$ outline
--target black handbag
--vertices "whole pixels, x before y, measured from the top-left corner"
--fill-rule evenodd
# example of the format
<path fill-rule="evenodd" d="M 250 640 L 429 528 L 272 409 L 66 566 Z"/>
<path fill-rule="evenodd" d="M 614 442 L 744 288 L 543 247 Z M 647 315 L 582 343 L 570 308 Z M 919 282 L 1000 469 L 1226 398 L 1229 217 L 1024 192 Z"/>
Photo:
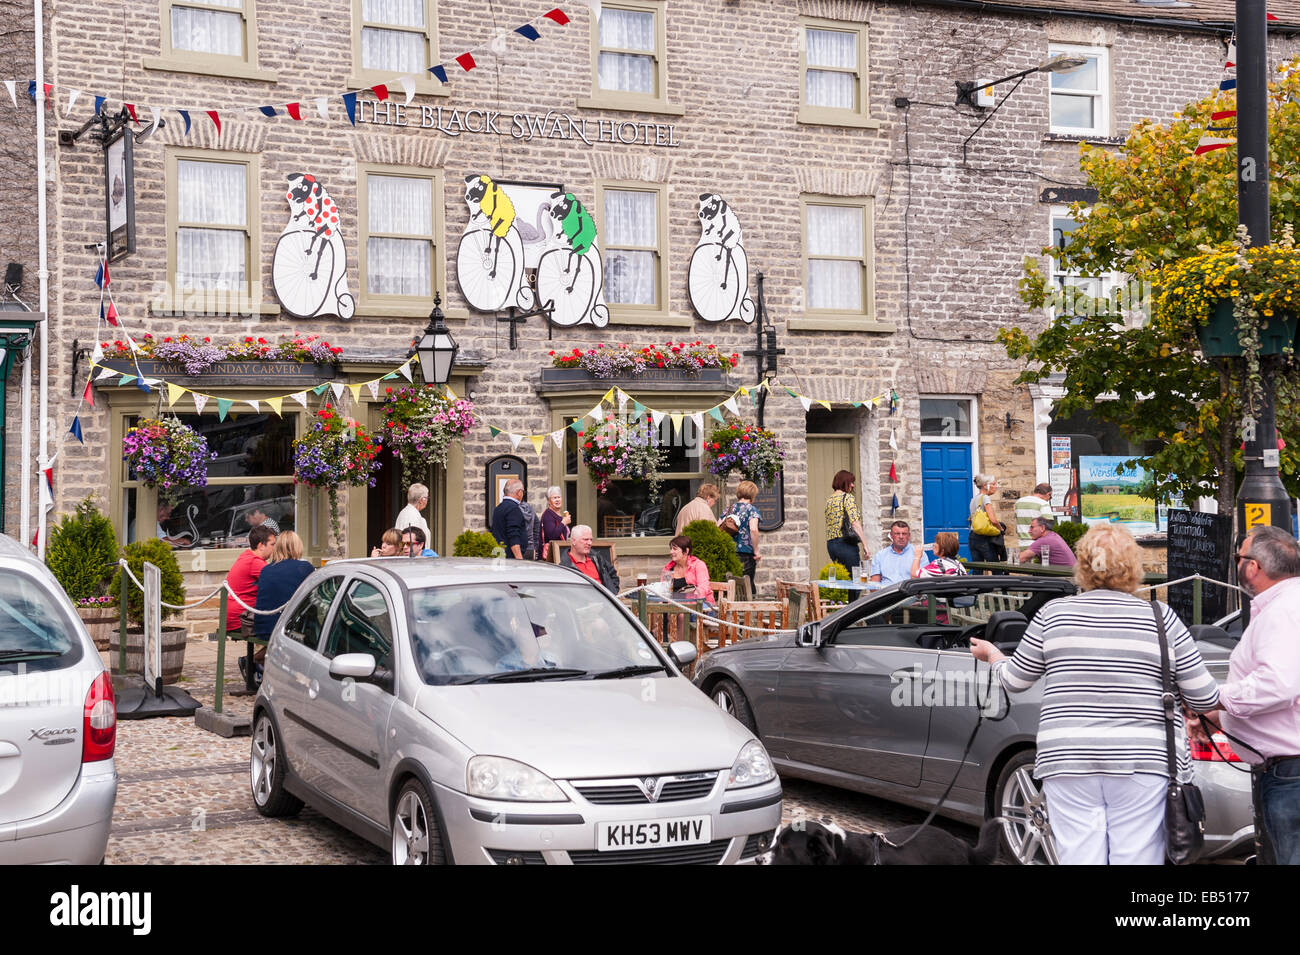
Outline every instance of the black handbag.
<path fill-rule="evenodd" d="M 1170 667 L 1167 634 L 1160 606 L 1153 603 L 1161 655 L 1162 687 L 1162 701 L 1165 717 L 1167 766 L 1169 777 L 1165 807 L 1166 857 L 1174 865 L 1186 865 L 1196 862 L 1204 848 L 1204 832 L 1205 810 L 1201 792 L 1195 784 L 1178 782 L 1175 748 L 1175 720 L 1182 720 Z"/>
<path fill-rule="evenodd" d="M 844 542 L 851 545 L 855 545 L 860 543 L 860 539 L 852 527 L 847 506 L 848 500 L 848 496 L 847 492 L 841 492 L 844 498 L 842 504 L 843 508 L 841 526 L 841 537 Z"/>

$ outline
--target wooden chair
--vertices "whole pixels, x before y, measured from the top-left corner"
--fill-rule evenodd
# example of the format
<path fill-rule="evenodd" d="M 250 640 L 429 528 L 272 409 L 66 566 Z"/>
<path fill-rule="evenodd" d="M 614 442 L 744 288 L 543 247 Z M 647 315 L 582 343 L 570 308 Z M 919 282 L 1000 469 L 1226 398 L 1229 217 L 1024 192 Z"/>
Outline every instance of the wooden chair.
<path fill-rule="evenodd" d="M 758 628 L 770 632 L 786 629 L 789 624 L 789 604 L 784 601 L 765 600 L 761 601 L 736 601 L 725 604 L 720 610 L 721 622 L 718 639 L 718 646 L 761 635 L 750 630 L 741 630 L 736 625 Z"/>
<path fill-rule="evenodd" d="M 788 581 L 777 579 L 777 596 L 779 600 L 788 599 L 792 593 L 798 593 L 802 598 L 802 604 L 806 621 L 816 621 L 822 619 L 822 609 L 820 599 L 819 588 L 812 583 L 800 581 Z"/>
<path fill-rule="evenodd" d="M 733 584 L 733 589 L 736 599 L 744 601 L 748 601 L 753 599 L 753 592 L 749 578 L 743 575 L 739 576 L 728 574 L 727 581 Z"/>
<path fill-rule="evenodd" d="M 635 516 L 612 515 L 604 517 L 603 526 L 603 537 L 630 537 L 633 533 L 635 522 Z"/>

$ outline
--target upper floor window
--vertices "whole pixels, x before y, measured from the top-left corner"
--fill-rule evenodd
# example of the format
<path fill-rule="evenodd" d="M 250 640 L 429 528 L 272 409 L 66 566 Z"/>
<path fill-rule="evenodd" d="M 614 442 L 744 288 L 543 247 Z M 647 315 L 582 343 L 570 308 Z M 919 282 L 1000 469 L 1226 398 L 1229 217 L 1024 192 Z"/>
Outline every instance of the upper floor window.
<path fill-rule="evenodd" d="M 359 87 L 389 81 L 402 74 L 416 78 L 416 90 L 423 93 L 442 93 L 441 84 L 431 79 L 426 70 L 438 60 L 436 8 L 430 0 L 353 0 L 353 53 L 356 76 L 352 84 Z"/>
<path fill-rule="evenodd" d="M 1066 56 L 1083 58 L 1086 62 L 1077 69 L 1067 72 L 1049 73 L 1050 91 L 1050 130 L 1054 133 L 1087 136 L 1108 136 L 1110 128 L 1109 111 L 1109 76 L 1108 53 L 1107 48 L 1052 45 L 1049 49 L 1049 57 Z"/>
<path fill-rule="evenodd" d="M 591 48 L 593 81 L 591 99 L 578 101 L 580 106 L 676 113 L 683 111 L 667 103 L 665 3 L 661 0 L 619 0 L 599 5 L 600 12 L 592 33 Z"/>
<path fill-rule="evenodd" d="M 799 116 L 800 122 L 840 125 L 873 126 L 879 125 L 869 118 L 867 71 L 867 24 L 805 18 L 801 18 L 800 67 L 802 86 Z"/>
<path fill-rule="evenodd" d="M 598 185 L 600 217 L 600 243 L 604 261 L 604 293 L 616 319 L 624 321 L 655 321 L 667 315 L 665 292 L 667 285 L 666 187 L 661 184 L 639 184 L 635 187 L 619 185 Z"/>
<path fill-rule="evenodd" d="M 1069 315 L 1077 319 L 1098 313 L 1100 308 L 1122 308 L 1128 312 L 1130 305 L 1137 307 L 1140 303 L 1119 302 L 1117 306 L 1089 300 L 1109 300 L 1114 290 L 1125 287 L 1125 274 L 1111 270 L 1095 276 L 1084 276 L 1077 270 L 1063 269 L 1056 259 L 1051 258 L 1051 278 L 1059 299 L 1052 309 L 1052 316 Z M 1051 244 L 1053 248 L 1064 250 L 1074 241 L 1073 234 L 1082 222 L 1071 215 L 1067 206 L 1053 206 L 1051 212 Z"/>
<path fill-rule="evenodd" d="M 363 230 L 359 241 L 363 279 L 362 304 L 368 306 L 414 306 L 426 312 L 435 287 L 441 288 L 441 251 L 438 243 L 442 230 L 442 188 L 440 171 L 407 167 L 366 166 L 360 169 L 364 189 L 360 220 Z"/>
<path fill-rule="evenodd" d="M 275 82 L 276 73 L 258 69 L 256 0 L 160 0 L 161 28 L 161 57 L 145 57 L 141 65 L 148 69 L 216 75 Z"/>
<path fill-rule="evenodd" d="M 870 216 L 871 202 L 870 198 L 848 199 L 817 197 L 803 200 L 804 217 L 805 279 L 807 311 L 841 313 L 847 316 L 867 316 L 872 310 L 872 246 Z"/>

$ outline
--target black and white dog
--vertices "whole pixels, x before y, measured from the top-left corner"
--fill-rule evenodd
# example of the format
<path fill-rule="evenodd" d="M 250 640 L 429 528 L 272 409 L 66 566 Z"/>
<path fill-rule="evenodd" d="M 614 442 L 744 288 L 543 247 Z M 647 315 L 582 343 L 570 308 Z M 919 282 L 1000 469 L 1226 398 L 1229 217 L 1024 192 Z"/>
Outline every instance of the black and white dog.
<path fill-rule="evenodd" d="M 1001 820 L 995 819 L 985 823 L 981 830 L 977 845 L 972 847 L 946 831 L 931 826 L 921 827 L 911 826 L 883 833 L 847 833 L 837 826 L 806 821 L 801 828 L 785 827 L 779 832 L 772 845 L 770 865 L 992 865 L 998 858 Z"/>

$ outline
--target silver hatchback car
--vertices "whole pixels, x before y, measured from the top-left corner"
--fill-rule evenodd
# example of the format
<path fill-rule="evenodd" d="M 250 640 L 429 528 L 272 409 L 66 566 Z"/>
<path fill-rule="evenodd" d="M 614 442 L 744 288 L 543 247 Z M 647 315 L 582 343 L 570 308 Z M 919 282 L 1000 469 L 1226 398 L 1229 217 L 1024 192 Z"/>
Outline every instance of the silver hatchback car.
<path fill-rule="evenodd" d="M 114 761 L 116 712 L 111 678 L 84 627 L 56 579 L 28 550 L 7 536 L 0 536 L 0 864 L 48 863 L 97 864 L 104 859 L 118 784 Z"/>
<path fill-rule="evenodd" d="M 395 864 L 554 864 L 734 863 L 755 861 L 780 821 L 782 788 L 763 745 L 737 721 L 720 710 L 677 669 L 694 658 L 694 646 L 677 643 L 666 653 L 611 594 L 573 570 L 532 562 L 385 558 L 330 563 L 303 582 L 274 627 L 253 719 L 250 778 L 254 803 L 265 816 L 292 815 L 305 801 L 335 821 L 388 849 Z"/>

